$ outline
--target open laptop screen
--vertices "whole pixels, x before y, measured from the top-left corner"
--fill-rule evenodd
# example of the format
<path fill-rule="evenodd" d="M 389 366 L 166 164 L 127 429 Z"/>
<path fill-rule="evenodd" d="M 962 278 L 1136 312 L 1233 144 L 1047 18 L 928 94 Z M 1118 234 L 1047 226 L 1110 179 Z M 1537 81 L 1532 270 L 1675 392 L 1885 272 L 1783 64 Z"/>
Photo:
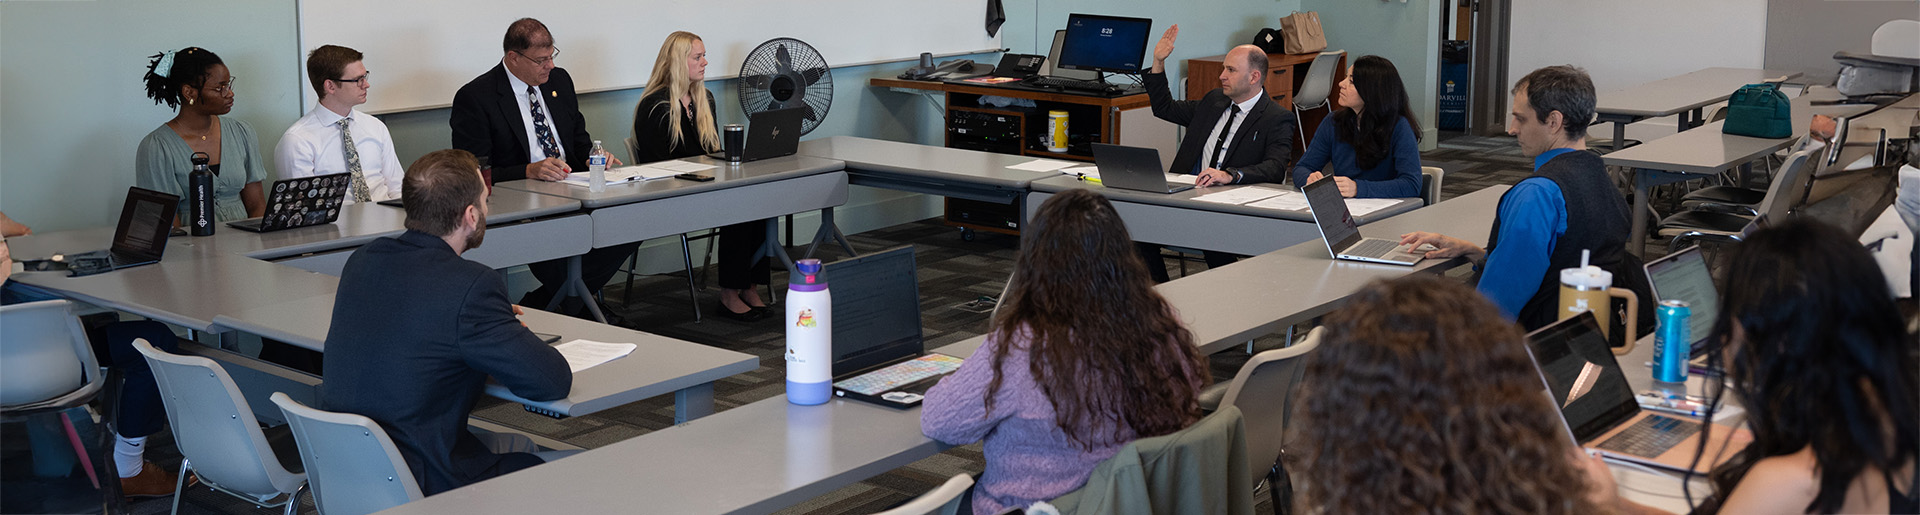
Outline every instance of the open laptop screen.
<path fill-rule="evenodd" d="M 1718 293 L 1699 247 L 1696 246 L 1645 264 L 1652 290 L 1657 300 L 1681 300 L 1689 303 L 1689 327 L 1692 348 L 1697 350 L 1710 333 L 1718 313 Z"/>
<path fill-rule="evenodd" d="M 1334 181 L 1329 178 L 1306 185 L 1302 190 L 1307 199 L 1312 215 L 1332 253 L 1337 254 L 1363 239 Z"/>
<path fill-rule="evenodd" d="M 178 196 L 132 186 L 127 196 L 112 245 L 113 251 L 154 259 L 161 258 L 179 201 Z"/>
<path fill-rule="evenodd" d="M 1639 409 L 1629 384 L 1590 312 L 1583 312 L 1577 316 L 1556 322 L 1527 335 L 1530 348 L 1556 404 L 1560 407 L 1564 419 L 1579 442 L 1587 442 L 1638 413 Z"/>
<path fill-rule="evenodd" d="M 832 292 L 833 318 L 832 344 L 834 360 L 833 373 L 836 378 L 899 359 L 916 356 L 924 351 L 913 247 L 903 246 L 825 264 L 824 270 Z"/>

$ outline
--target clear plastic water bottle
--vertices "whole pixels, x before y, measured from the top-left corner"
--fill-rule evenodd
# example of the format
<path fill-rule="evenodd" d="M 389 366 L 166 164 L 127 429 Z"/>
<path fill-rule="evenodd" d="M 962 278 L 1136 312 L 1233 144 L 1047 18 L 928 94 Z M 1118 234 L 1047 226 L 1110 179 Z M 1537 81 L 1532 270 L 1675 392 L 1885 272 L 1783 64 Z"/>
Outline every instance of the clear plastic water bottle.
<path fill-rule="evenodd" d="M 831 341 L 832 328 L 831 297 L 821 263 L 818 259 L 803 259 L 795 262 L 795 270 L 791 273 L 786 303 L 786 365 L 787 395 L 790 403 L 800 405 L 813 405 L 825 403 L 832 396 Z"/>
<path fill-rule="evenodd" d="M 600 140 L 594 140 L 591 151 L 588 157 L 588 166 L 590 191 L 597 192 L 604 191 L 606 186 L 606 172 L 609 160 L 609 156 L 604 149 Z"/>

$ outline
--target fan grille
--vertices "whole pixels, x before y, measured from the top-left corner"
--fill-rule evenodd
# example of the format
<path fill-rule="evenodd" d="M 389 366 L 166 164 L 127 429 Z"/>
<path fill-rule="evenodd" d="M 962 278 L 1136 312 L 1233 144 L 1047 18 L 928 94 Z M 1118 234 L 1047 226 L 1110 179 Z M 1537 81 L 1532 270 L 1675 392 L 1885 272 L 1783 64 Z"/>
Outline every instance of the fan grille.
<path fill-rule="evenodd" d="M 763 43 L 751 51 L 743 63 L 739 77 L 739 96 L 743 110 L 749 114 L 775 109 L 804 108 L 802 134 L 809 133 L 823 121 L 831 106 L 833 89 L 830 67 L 816 49 L 804 42 L 793 38 L 776 38 Z"/>

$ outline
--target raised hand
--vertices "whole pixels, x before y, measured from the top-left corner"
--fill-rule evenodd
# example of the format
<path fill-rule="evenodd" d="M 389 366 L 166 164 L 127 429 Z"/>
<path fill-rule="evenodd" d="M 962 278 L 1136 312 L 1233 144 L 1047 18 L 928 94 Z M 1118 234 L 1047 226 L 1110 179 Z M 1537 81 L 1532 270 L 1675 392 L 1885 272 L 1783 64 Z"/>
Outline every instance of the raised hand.
<path fill-rule="evenodd" d="M 1155 66 L 1158 67 L 1168 58 L 1173 51 L 1179 30 L 1178 24 L 1174 24 L 1165 32 L 1156 45 L 1154 52 L 1154 56 Z"/>

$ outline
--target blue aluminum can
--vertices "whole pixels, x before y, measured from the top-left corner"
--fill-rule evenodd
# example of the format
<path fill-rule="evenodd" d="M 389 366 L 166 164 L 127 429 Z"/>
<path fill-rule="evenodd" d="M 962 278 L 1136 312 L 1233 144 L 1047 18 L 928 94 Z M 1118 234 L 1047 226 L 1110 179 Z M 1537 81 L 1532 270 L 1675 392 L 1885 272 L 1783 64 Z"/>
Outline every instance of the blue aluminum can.
<path fill-rule="evenodd" d="M 1689 363 L 1692 339 L 1689 326 L 1690 308 L 1687 302 L 1680 300 L 1662 300 L 1656 309 L 1656 323 L 1654 356 L 1652 367 L 1653 379 L 1657 381 L 1678 383 L 1687 381 Z"/>

